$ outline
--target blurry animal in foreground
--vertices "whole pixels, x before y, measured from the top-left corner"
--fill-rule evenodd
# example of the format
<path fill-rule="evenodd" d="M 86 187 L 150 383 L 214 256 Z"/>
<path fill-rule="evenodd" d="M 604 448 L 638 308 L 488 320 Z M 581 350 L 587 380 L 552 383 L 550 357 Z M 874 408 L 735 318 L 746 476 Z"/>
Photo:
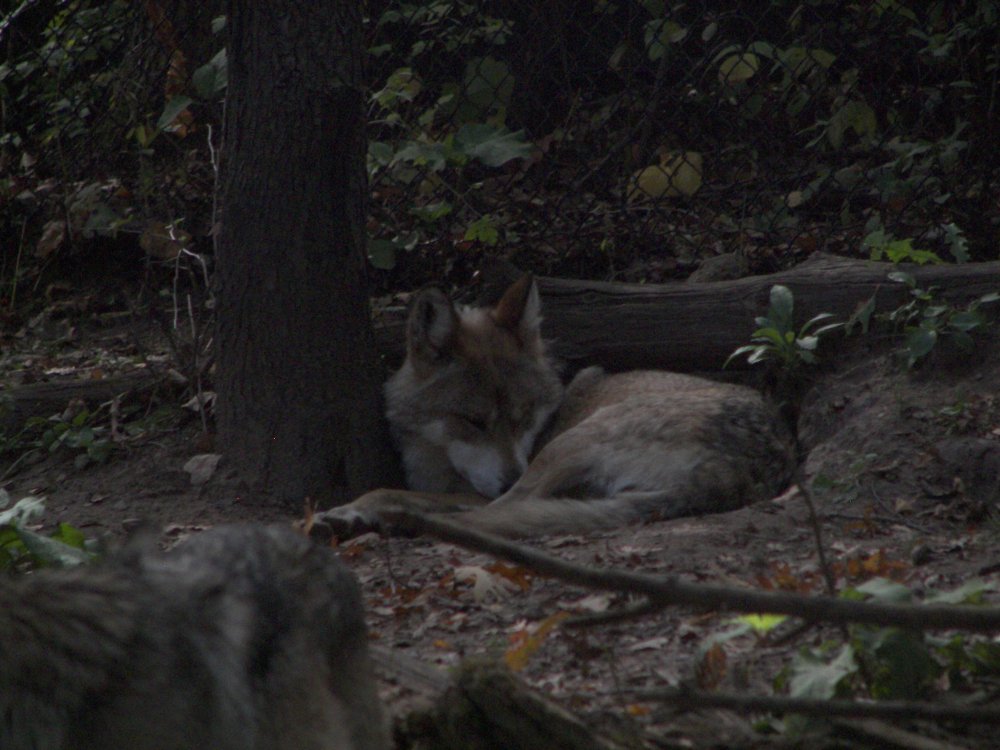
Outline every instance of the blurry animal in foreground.
<path fill-rule="evenodd" d="M 192 537 L 168 553 L 129 549 L 101 564 L 0 579 L 0 748 L 7 750 L 377 750 L 390 746 L 369 666 L 360 595 L 353 577 L 334 555 L 286 527 L 224 526 Z"/>

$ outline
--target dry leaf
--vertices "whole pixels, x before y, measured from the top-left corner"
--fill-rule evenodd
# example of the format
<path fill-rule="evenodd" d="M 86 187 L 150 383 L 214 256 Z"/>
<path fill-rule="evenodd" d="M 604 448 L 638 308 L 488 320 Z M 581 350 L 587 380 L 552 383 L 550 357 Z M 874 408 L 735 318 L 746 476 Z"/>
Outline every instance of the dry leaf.
<path fill-rule="evenodd" d="M 66 225 L 64 221 L 58 220 L 51 220 L 44 225 L 43 232 L 36 245 L 35 252 L 36 257 L 41 258 L 47 257 L 59 248 L 65 240 L 66 232 Z"/>
<path fill-rule="evenodd" d="M 698 686 L 703 689 L 713 689 L 718 685 L 726 674 L 727 664 L 727 657 L 725 651 L 720 644 L 716 643 L 704 652 L 696 667 L 696 678 Z"/>
<path fill-rule="evenodd" d="M 189 474 L 191 478 L 191 483 L 196 486 L 204 484 L 210 479 L 216 468 L 221 457 L 221 454 L 199 454 L 189 459 L 183 466 L 183 470 Z"/>
<path fill-rule="evenodd" d="M 534 632 L 525 636 L 523 632 L 515 634 L 519 637 L 519 645 L 507 651 L 504 656 L 504 661 L 509 668 L 514 671 L 519 671 L 525 667 L 529 658 L 538 650 L 550 632 L 570 615 L 566 612 L 559 612 L 548 617 L 540 623 Z"/>

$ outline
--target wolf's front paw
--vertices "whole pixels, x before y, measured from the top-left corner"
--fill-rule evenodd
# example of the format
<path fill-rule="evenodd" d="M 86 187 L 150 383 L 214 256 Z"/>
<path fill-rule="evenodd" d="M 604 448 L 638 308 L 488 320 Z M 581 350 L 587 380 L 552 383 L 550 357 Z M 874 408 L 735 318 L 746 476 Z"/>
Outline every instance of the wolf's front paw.
<path fill-rule="evenodd" d="M 335 536 L 340 540 L 352 538 L 371 531 L 380 531 L 381 525 L 378 515 L 373 509 L 360 507 L 352 503 L 313 514 L 311 535 L 325 540 Z"/>

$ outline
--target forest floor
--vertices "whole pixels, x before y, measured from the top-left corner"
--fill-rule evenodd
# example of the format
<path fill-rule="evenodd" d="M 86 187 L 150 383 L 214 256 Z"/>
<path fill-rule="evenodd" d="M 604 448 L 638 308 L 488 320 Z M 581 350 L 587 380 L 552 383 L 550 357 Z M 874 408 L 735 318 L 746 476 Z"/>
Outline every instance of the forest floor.
<path fill-rule="evenodd" d="M 390 539 L 368 534 L 339 546 L 338 553 L 357 575 L 365 592 L 372 642 L 432 670 L 445 670 L 472 656 L 507 657 L 527 682 L 620 744 L 637 747 L 771 747 L 796 743 L 776 719 L 712 709 L 684 711 L 636 696 L 639 690 L 679 685 L 764 695 L 775 694 L 775 680 L 805 647 L 835 653 L 844 639 L 837 628 L 782 625 L 767 634 L 723 637 L 735 628 L 732 614 L 675 609 L 589 628 L 552 627 L 563 613 L 600 613 L 628 604 L 626 595 L 579 589 L 480 554 L 428 539 Z M 834 353 L 830 366 L 818 374 L 802 405 L 799 433 L 829 566 L 840 590 L 878 577 L 897 581 L 918 596 L 959 587 L 975 577 L 996 584 L 1000 567 L 1000 392 L 1000 344 L 992 331 L 971 360 L 936 352 L 915 372 L 898 363 L 889 343 L 862 338 Z M 181 408 L 178 393 L 162 389 L 133 399 L 126 415 L 108 423 L 109 404 L 76 426 L 78 441 L 52 453 L 32 447 L 33 434 L 5 434 L 0 465 L 0 486 L 14 498 L 39 494 L 47 499 L 43 529 L 66 521 L 90 536 L 121 536 L 140 522 L 156 523 L 170 541 L 223 521 L 294 521 L 287 513 L 253 503 L 221 465 L 209 481 L 196 487 L 184 467 L 192 456 L 212 452 L 196 415 Z M 675 575 L 690 581 L 819 594 L 825 586 L 808 506 L 800 493 L 793 493 L 734 512 L 532 541 L 540 549 L 580 565 Z M 171 354 L 155 334 L 137 337 L 132 324 L 90 323 L 50 317 L 5 335 L 0 364 L 0 390 L 11 393 L 32 383 L 105 378 L 168 362 Z M 916 717 L 893 728 L 881 722 L 841 721 L 811 727 L 823 734 L 801 742 L 810 747 L 892 747 L 923 738 L 927 747 L 996 747 L 991 728 L 963 722 L 935 723 Z M 990 692 L 990 683 L 970 679 L 963 688 L 958 670 L 917 687 L 926 698 L 952 700 Z M 397 718 L 427 698 L 411 684 L 383 672 L 382 693 Z M 83 462 L 87 447 L 108 438 L 112 446 L 106 460 Z M 65 415 L 68 424 L 81 412 L 79 404 Z M 100 425 L 96 434 L 80 434 L 81 428 Z"/>

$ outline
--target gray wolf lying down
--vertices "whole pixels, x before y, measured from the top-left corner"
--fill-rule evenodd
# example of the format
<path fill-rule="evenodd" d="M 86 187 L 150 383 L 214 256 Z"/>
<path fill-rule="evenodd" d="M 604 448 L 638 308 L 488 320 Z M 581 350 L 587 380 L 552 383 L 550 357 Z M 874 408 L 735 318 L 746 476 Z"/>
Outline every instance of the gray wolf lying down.
<path fill-rule="evenodd" d="M 795 442 L 781 416 L 751 388 L 662 371 L 637 371 L 608 375 L 599 368 L 584 369 L 564 390 L 540 335 L 540 299 L 534 279 L 527 275 L 511 286 L 494 308 L 456 308 L 439 289 L 427 289 L 416 296 L 407 323 L 407 360 L 386 384 L 387 417 L 403 460 L 409 491 L 378 490 L 319 515 L 316 520 L 340 534 L 381 526 L 383 511 L 397 509 L 457 513 L 454 519 L 479 530 L 511 536 L 569 533 L 608 528 L 641 520 L 726 511 L 779 493 L 789 481 L 796 462 Z"/>

